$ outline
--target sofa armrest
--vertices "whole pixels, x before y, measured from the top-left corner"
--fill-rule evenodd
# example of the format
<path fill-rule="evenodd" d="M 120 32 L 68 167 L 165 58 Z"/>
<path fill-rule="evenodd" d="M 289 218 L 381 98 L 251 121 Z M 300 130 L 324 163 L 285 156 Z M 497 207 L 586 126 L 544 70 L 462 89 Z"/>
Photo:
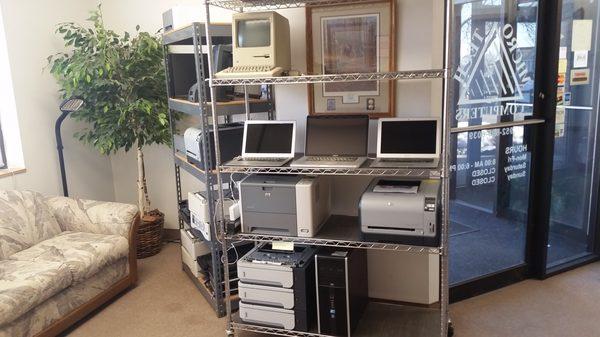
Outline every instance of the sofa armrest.
<path fill-rule="evenodd" d="M 50 197 L 45 200 L 57 220 L 63 231 L 76 231 L 100 234 L 110 234 L 123 236 L 130 241 L 135 234 L 132 230 L 139 218 L 138 210 L 136 206 L 128 204 L 77 199 L 62 197 Z"/>

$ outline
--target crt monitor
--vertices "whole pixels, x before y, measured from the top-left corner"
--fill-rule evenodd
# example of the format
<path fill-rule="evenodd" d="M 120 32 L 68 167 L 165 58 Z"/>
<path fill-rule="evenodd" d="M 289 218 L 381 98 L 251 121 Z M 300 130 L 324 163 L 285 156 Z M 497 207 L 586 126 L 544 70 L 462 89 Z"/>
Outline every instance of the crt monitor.
<path fill-rule="evenodd" d="M 279 157 L 286 158 L 294 156 L 295 146 L 295 122 L 291 121 L 246 121 L 243 145 L 243 152 L 242 156 L 263 157 Z"/>
<path fill-rule="evenodd" d="M 439 119 L 435 118 L 409 118 L 405 119 L 397 118 L 384 118 L 379 120 L 378 137 L 378 151 L 377 156 L 381 158 L 438 158 L 440 151 L 439 147 L 441 134 L 439 124 Z"/>
<path fill-rule="evenodd" d="M 232 23 L 233 39 L 233 60 L 234 66 L 269 66 L 273 68 L 280 67 L 286 70 L 290 70 L 290 33 L 288 20 L 276 12 L 262 12 L 260 13 L 239 13 L 234 15 Z"/>
<path fill-rule="evenodd" d="M 305 151 L 307 156 L 329 156 L 333 155 L 346 156 L 367 156 L 369 119 L 368 115 L 332 115 L 330 116 L 308 116 L 307 120 L 306 137 L 306 149 Z"/>

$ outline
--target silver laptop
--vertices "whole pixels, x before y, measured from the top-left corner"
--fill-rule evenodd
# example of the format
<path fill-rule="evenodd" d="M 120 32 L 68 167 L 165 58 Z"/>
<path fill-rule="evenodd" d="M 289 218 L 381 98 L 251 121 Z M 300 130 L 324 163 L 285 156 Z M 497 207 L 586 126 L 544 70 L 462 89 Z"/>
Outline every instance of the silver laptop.
<path fill-rule="evenodd" d="M 229 166 L 262 167 L 278 167 L 283 165 L 293 159 L 295 152 L 295 143 L 296 125 L 294 121 L 246 121 L 244 130 L 243 141 L 242 154 L 224 165 Z"/>
<path fill-rule="evenodd" d="M 369 118 L 367 115 L 330 115 L 326 116 L 308 116 L 306 130 L 305 156 L 291 163 L 291 167 L 306 168 L 358 168 L 366 161 L 367 157 Z"/>
<path fill-rule="evenodd" d="M 440 118 L 383 118 L 379 120 L 377 142 L 377 158 L 371 165 L 371 167 L 382 168 L 401 168 L 405 167 L 409 168 L 413 167 L 434 168 L 438 167 L 440 155 L 441 133 Z"/>

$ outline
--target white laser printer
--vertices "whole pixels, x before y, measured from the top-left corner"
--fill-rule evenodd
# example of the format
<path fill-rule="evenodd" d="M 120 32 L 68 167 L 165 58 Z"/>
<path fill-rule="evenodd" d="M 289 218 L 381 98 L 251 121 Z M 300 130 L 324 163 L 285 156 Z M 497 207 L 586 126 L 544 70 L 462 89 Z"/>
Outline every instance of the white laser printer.
<path fill-rule="evenodd" d="M 205 192 L 195 192 L 197 193 L 188 192 L 188 205 L 190 213 L 190 223 L 191 227 L 200 231 L 206 241 L 211 241 L 210 220 L 209 207 Z M 224 199 L 224 217 L 229 218 L 229 208 L 235 203 L 234 200 L 228 199 Z M 217 215 L 219 214 L 217 211 L 217 200 L 218 196 L 213 195 L 213 199 L 215 199 L 215 210 Z M 215 216 L 215 220 L 219 220 Z"/>
<path fill-rule="evenodd" d="M 440 180 L 418 180 L 410 181 L 393 178 L 376 178 L 368 187 L 361 197 L 359 205 L 361 228 L 365 240 L 379 242 L 393 242 L 410 245 L 438 246 L 440 235 L 439 229 L 440 221 L 439 207 L 440 195 Z"/>
<path fill-rule="evenodd" d="M 241 219 L 242 232 L 248 233 L 305 237 L 314 237 L 329 216 L 331 202 L 330 197 L 330 182 L 328 177 L 309 177 L 278 175 L 251 175 L 242 181 L 240 185 Z"/>
<path fill-rule="evenodd" d="M 244 123 L 230 123 L 219 126 L 219 139 L 221 155 L 221 161 L 226 162 L 240 155 L 242 151 L 242 145 L 244 130 Z M 184 134 L 185 151 L 187 160 L 201 169 L 205 169 L 205 163 L 203 158 L 204 138 L 201 128 L 187 128 Z M 208 137 L 211 149 L 215 149 L 214 142 L 214 134 L 212 126 L 209 126 Z M 215 169 L 215 152 L 210 150 L 211 154 L 210 169 Z"/>

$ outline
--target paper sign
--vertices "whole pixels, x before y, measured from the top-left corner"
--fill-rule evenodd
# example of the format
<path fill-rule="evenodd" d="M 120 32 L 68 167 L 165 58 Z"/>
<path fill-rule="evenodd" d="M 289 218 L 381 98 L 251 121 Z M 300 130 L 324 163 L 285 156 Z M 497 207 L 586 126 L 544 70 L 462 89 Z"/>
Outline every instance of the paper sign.
<path fill-rule="evenodd" d="M 560 47 L 559 54 L 559 59 L 567 59 L 567 47 Z"/>
<path fill-rule="evenodd" d="M 568 106 L 571 104 L 571 93 L 569 92 L 565 92 L 564 95 L 564 101 L 563 105 Z"/>
<path fill-rule="evenodd" d="M 555 138 L 560 138 L 564 137 L 565 129 L 565 124 L 556 124 L 555 129 Z"/>
<path fill-rule="evenodd" d="M 576 51 L 574 52 L 574 56 L 573 67 L 576 68 L 586 68 L 588 65 L 588 51 Z"/>
<path fill-rule="evenodd" d="M 572 35 L 572 46 L 571 50 L 576 51 L 587 51 L 591 49 L 592 36 L 593 20 L 573 20 Z"/>
<path fill-rule="evenodd" d="M 566 59 L 560 59 L 559 61 L 558 68 L 558 72 L 559 74 L 563 73 L 562 74 L 566 73 L 567 69 L 567 67 L 568 63 Z"/>
<path fill-rule="evenodd" d="M 571 85 L 585 85 L 589 84 L 589 69 L 576 69 L 571 71 Z"/>
<path fill-rule="evenodd" d="M 559 73 L 557 83 L 560 86 L 564 86 L 565 84 L 565 80 L 566 74 L 564 73 Z"/>
<path fill-rule="evenodd" d="M 272 242 L 272 249 L 275 250 L 290 251 L 294 251 L 294 243 L 292 242 L 283 242 L 279 241 L 275 242 L 276 241 Z"/>
<path fill-rule="evenodd" d="M 565 122 L 565 108 L 563 107 L 557 107 L 556 114 L 556 124 L 564 124 Z"/>
<path fill-rule="evenodd" d="M 558 88 L 557 86 L 557 104 L 559 105 L 563 104 L 564 96 L 564 88 L 563 86 L 559 86 Z"/>

